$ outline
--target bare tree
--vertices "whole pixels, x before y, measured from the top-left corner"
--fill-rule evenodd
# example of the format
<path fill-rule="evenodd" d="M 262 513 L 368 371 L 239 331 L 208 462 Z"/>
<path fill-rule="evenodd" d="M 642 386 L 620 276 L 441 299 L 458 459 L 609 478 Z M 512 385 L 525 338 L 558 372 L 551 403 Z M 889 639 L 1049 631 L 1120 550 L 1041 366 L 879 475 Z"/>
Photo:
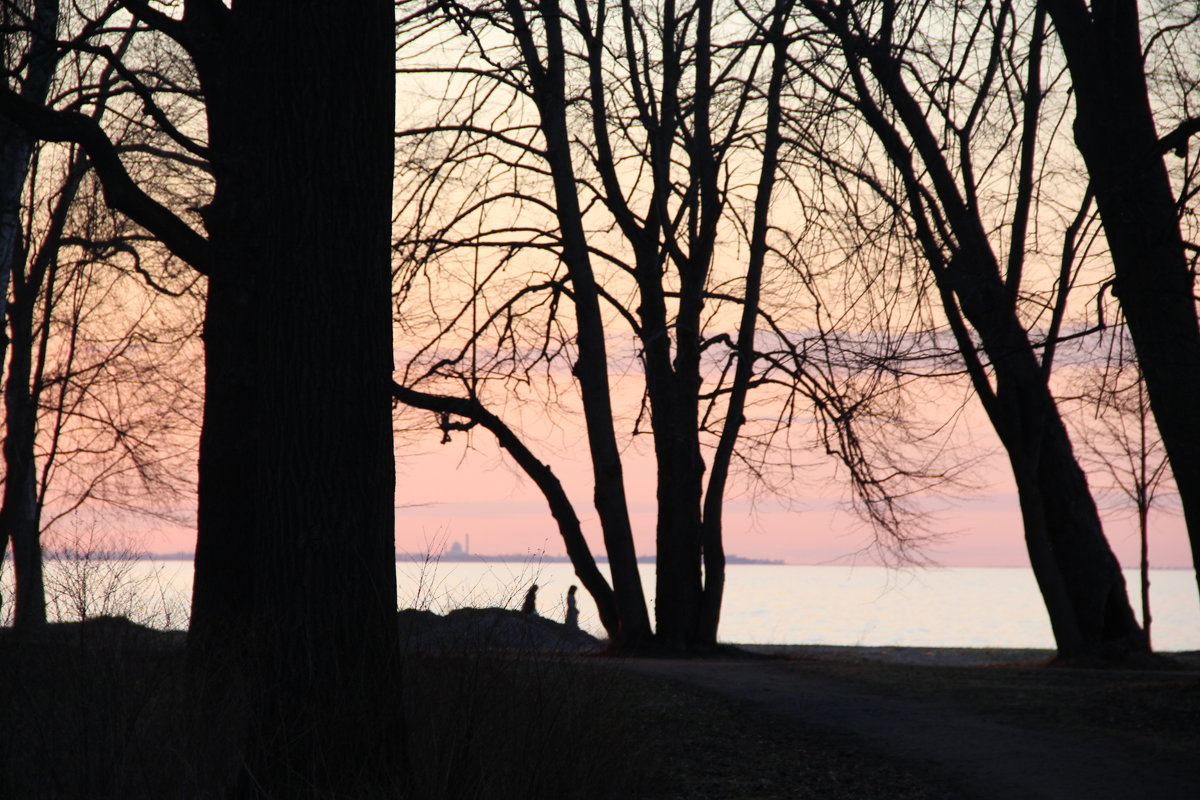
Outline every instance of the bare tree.
<path fill-rule="evenodd" d="M 851 131 L 870 130 L 869 141 L 847 132 L 811 144 L 812 156 L 832 174 L 828 181 L 848 198 L 844 205 L 868 244 L 886 230 L 906 257 L 922 265 L 974 391 L 1006 449 L 1017 485 L 1028 550 L 1062 657 L 1121 654 L 1147 647 L 1128 602 L 1124 578 L 1104 536 L 1097 510 L 1048 383 L 1058 342 L 1067 332 L 1068 291 L 1078 278 L 1078 236 L 1091 200 L 1085 190 L 1075 192 L 1076 213 L 1063 217 L 1049 191 L 1070 192 L 1053 166 L 1054 132 L 1063 110 L 1046 102 L 1060 81 L 1045 48 L 1044 15 L 1040 10 L 1022 18 L 1014 4 L 956 4 L 949 8 L 884 1 L 867 3 L 804 1 L 813 23 L 808 73 L 832 101 L 829 114 Z M 1058 261 L 1037 258 L 1056 226 L 1062 237 Z M 1050 289 L 1031 288 L 1033 270 L 1045 270 Z M 864 191 L 883 202 L 877 207 L 858 201 Z M 829 141 L 846 142 L 832 150 Z"/>
<path fill-rule="evenodd" d="M 1200 588 L 1200 417 L 1193 409 L 1200 390 L 1200 337 L 1194 289 L 1196 244 L 1184 240 L 1179 213 L 1194 195 L 1194 183 L 1174 187 L 1165 159 L 1169 152 L 1187 160 L 1189 138 L 1200 130 L 1200 116 L 1186 103 L 1176 107 L 1156 105 L 1147 77 L 1147 53 L 1190 38 L 1193 49 L 1169 55 L 1195 62 L 1196 10 L 1188 4 L 1150 3 L 1155 12 L 1143 23 L 1136 0 L 1086 4 L 1081 0 L 1044 0 L 1038 4 L 1050 17 L 1070 69 L 1075 99 L 1074 139 L 1087 168 L 1111 251 L 1115 278 L 1113 285 L 1134 342 L 1149 397 L 1180 494 Z M 1194 80 L 1179 86 L 1188 95 Z M 1195 177 L 1185 165 L 1184 176 Z"/>
<path fill-rule="evenodd" d="M 407 178 L 402 195 L 401 316 L 419 345 L 404 371 L 395 395 L 405 403 L 437 412 L 443 433 L 477 424 L 491 431 L 545 493 L 581 581 L 593 596 L 614 642 L 635 648 L 651 638 L 624 484 L 625 422 L 651 439 L 657 474 L 655 641 L 670 648 L 709 648 L 716 644 L 724 577 L 722 510 L 731 471 L 739 462 L 753 471 L 767 468 L 763 454 L 815 415 L 825 423 L 804 430 L 850 471 L 863 509 L 890 535 L 902 535 L 898 487 L 921 471 L 870 449 L 855 429 L 883 411 L 874 401 L 894 388 L 887 380 L 856 373 L 849 347 L 832 357 L 840 334 L 821 328 L 792 250 L 803 237 L 801 220 L 780 231 L 778 207 L 798 203 L 797 188 L 782 169 L 784 96 L 789 93 L 793 3 L 741 4 L 523 3 L 515 0 L 416 8 L 401 30 L 413 51 L 454 54 L 405 67 L 407 73 L 437 84 L 429 124 L 402 132 Z M 587 431 L 595 504 L 614 582 L 611 589 L 596 567 L 572 505 L 553 473 L 532 452 L 528 432 L 504 422 L 498 408 L 514 395 L 564 396 L 575 391 Z M 617 375 L 638 383 L 642 402 L 626 417 L 610 386 Z"/>
<path fill-rule="evenodd" d="M 1134 510 L 1138 525 L 1142 626 L 1149 642 L 1151 635 L 1150 570 L 1149 547 L 1150 516 L 1165 492 L 1173 488 L 1166 452 L 1153 420 L 1146 388 L 1124 327 L 1118 327 L 1110 340 L 1107 363 L 1088 364 L 1080 369 L 1080 409 L 1076 426 L 1077 434 L 1085 449 L 1082 459 Z"/>
<path fill-rule="evenodd" d="M 149 287 L 130 264 L 153 255 L 142 243 L 140 253 L 127 223 L 105 211 L 93 181 L 84 178 L 82 193 L 69 186 L 61 187 L 53 202 L 48 227 L 30 249 L 28 263 L 14 275 L 9 321 L 11 355 L 6 389 L 5 438 L 5 505 L 0 517 L 9 519 L 14 536 L 25 533 L 10 520 L 28 519 L 30 534 L 41 540 L 65 516 L 105 507 L 135 514 L 179 517 L 166 509 L 193 501 L 195 437 L 199 427 L 200 392 L 190 384 L 199 365 L 195 334 L 199 298 L 184 292 L 176 298 Z M 42 619 L 45 599 L 37 583 L 38 565 L 18 562 L 17 625 Z M 87 163 L 77 156 L 65 171 L 76 176 Z M 39 557 L 38 545 L 26 549 Z M 47 162 L 37 172 L 50 171 Z"/>
<path fill-rule="evenodd" d="M 0 43 L 0 67 L 6 88 L 20 93 L 21 98 L 31 103 L 46 102 L 59 57 L 53 46 L 58 24 L 58 4 L 50 2 L 5 3 L 0 7 L 0 28 L 4 29 Z M 22 242 L 22 197 L 26 187 L 35 141 L 29 133 L 5 118 L 0 118 L 0 329 L 0 366 L 6 362 L 9 342 L 7 327 L 9 288 L 13 274 L 26 257 Z M 32 516 L 33 488 L 29 481 L 18 479 L 6 480 L 5 499 L 0 515 L 0 566 L 5 556 L 11 539 L 14 547 L 14 570 L 18 586 L 15 619 L 22 623 L 36 624 L 45 617 L 37 523 Z M 17 441 L 12 434 L 5 437 L 5 452 L 31 450 L 32 442 L 19 441 L 19 433 Z M 15 509 L 18 493 L 22 501 L 23 510 Z"/>
<path fill-rule="evenodd" d="M 394 111 L 393 7 L 388 2 L 356 3 L 332 10 L 323 4 L 282 2 L 229 6 L 215 0 L 188 0 L 168 12 L 143 0 L 129 0 L 102 7 L 96 17 L 136 30 L 167 63 L 185 65 L 186 85 L 155 63 L 145 70 L 110 46 L 111 27 L 97 26 L 53 44 L 72 53 L 99 53 L 115 66 L 124 92 L 142 105 L 144 122 L 169 139 L 169 151 L 123 152 L 107 125 L 71 109 L 0 89 L 0 115 L 37 138 L 81 145 L 103 186 L 106 200 L 207 280 L 205 324 L 205 410 L 200 444 L 198 532 L 190 646 L 203 688 L 248 679 L 254 704 L 243 789 L 283 796 L 312 796 L 346 784 L 370 755 L 388 752 L 387 728 L 374 724 L 386 707 L 373 696 L 387 689 L 383 674 L 395 654 L 394 481 L 390 407 L 391 329 L 389 250 Z M 181 183 L 146 180 L 165 155 L 171 164 L 198 163 L 212 175 L 200 181 L 204 201 L 185 209 L 173 201 Z M 188 100 L 171 110 L 162 98 Z"/>
<path fill-rule="evenodd" d="M 4 340 L 9 357 L 5 388 L 4 491 L 0 515 L 0 544 L 12 540 L 16 588 L 15 626 L 22 629 L 46 621 L 41 564 L 41 536 L 58 519 L 86 505 L 109 503 L 133 510 L 171 501 L 189 484 L 192 470 L 178 461 L 192 450 L 189 440 L 197 422 L 192 394 L 177 376 L 194 326 L 185 312 L 181 330 L 166 295 L 187 295 L 187 284 L 172 292 L 154 281 L 140 259 L 155 260 L 139 234 L 124 229 L 104 211 L 94 182 L 88 178 L 89 161 L 80 149 L 30 141 L 17 227 L 7 269 L 10 290 Z M 113 99 L 115 68 L 93 55 L 54 73 L 53 89 L 58 100 L 99 120 Z M 128 30 L 117 42 L 118 51 L 127 51 L 133 39 Z M 124 126 L 143 144 L 151 140 L 140 136 L 136 124 Z M 123 117 L 128 104 L 116 100 L 114 113 Z M 43 27 L 69 30 L 72 19 Z M 30 36 L 30 52 L 37 52 L 38 34 Z M 130 136 L 122 135 L 120 145 L 130 150 Z M 38 13 L 56 15 L 44 4 Z M 42 517 L 49 498 L 51 514 Z"/>

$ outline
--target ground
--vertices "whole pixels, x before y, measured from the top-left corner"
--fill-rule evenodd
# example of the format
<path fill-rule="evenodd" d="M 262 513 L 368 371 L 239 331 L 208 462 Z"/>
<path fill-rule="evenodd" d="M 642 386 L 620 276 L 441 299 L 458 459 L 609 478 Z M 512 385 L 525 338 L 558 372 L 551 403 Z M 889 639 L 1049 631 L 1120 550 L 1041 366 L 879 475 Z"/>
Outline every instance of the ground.
<path fill-rule="evenodd" d="M 843 762 L 841 778 L 814 795 L 796 786 L 766 784 L 753 793 L 722 785 L 720 775 L 703 787 L 703 796 L 776 798 L 816 796 L 990 798 L 1194 798 L 1200 775 L 1200 657 L 1190 654 L 1153 669 L 1079 669 L 1029 663 L 1029 656 L 1047 659 L 1048 653 L 950 649 L 773 647 L 775 658 L 629 661 L 628 669 L 728 698 L 737 718 L 760 721 L 759 741 L 742 742 L 730 771 L 740 770 L 739 760 L 755 762 L 761 775 L 780 757 L 769 745 L 771 736 L 791 737 L 798 728 L 826 759 L 849 753 L 858 767 Z"/>
<path fill-rule="evenodd" d="M 1193 798 L 1200 778 L 1200 654 L 1183 654 L 1135 668 L 1053 667 L 1046 651 L 826 647 L 730 648 L 717 657 L 699 659 L 623 658 L 604 653 L 602 643 L 550 621 L 499 609 L 478 609 L 438 616 L 410 611 L 399 618 L 408 653 L 398 668 L 394 705 L 409 739 L 377 796 L 492 800 L 554 798 L 645 800 L 946 800 L 950 798 Z M 120 619 L 97 619 L 85 625 L 54 625 L 24 643 L 0 629 L 0 797 L 97 798 L 204 796 L 193 790 L 236 743 L 225 720 L 237 718 L 237 708 L 191 707 L 180 633 L 153 632 Z M 206 724 L 222 746 L 209 751 Z"/>

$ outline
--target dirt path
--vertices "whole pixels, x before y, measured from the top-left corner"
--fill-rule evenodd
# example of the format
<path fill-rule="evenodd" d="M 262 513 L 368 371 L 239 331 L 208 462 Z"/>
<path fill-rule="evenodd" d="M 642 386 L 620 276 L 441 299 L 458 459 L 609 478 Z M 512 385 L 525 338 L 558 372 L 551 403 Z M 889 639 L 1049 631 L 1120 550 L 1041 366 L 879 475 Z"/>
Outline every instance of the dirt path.
<path fill-rule="evenodd" d="M 877 688 L 818 674 L 800 662 L 743 659 L 714 661 L 650 660 L 628 663 L 629 669 L 686 683 L 731 697 L 767 715 L 789 718 L 824 733 L 835 744 L 851 742 L 944 779 L 966 798 L 1127 800 L 1193 800 L 1200 785 L 1200 753 L 1189 759 L 1176 753 L 1129 747 L 1115 740 L 1026 727 L 934 701 L 885 694 Z"/>

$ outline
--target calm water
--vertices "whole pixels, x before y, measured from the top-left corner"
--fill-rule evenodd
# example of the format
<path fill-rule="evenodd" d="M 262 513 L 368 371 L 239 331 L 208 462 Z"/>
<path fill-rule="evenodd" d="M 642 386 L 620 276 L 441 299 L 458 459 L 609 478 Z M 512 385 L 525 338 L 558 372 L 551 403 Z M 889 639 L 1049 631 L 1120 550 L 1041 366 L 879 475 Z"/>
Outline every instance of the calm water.
<path fill-rule="evenodd" d="M 896 571 L 879 567 L 730 565 L 720 634 L 723 641 L 743 643 L 1053 648 L 1052 634 L 1031 573 L 1027 570 L 1000 568 L 927 568 Z M 464 605 L 518 607 L 530 582 L 539 583 L 539 611 L 550 618 L 563 619 L 566 588 L 577 581 L 569 564 L 473 563 L 416 564 L 397 563 L 400 606 L 425 607 L 440 613 Z M 141 562 L 121 578 L 126 588 L 115 592 L 99 578 L 93 578 L 88 613 L 122 613 L 137 601 L 153 611 L 146 622 L 173 627 L 185 626 L 191 583 L 191 562 Z M 1192 572 L 1185 570 L 1153 570 L 1151 592 L 1152 634 L 1156 650 L 1200 650 L 1200 602 Z M 580 591 L 581 626 L 598 634 L 601 630 L 589 598 Z M 653 603 L 653 565 L 643 565 L 641 572 L 649 600 Z M 77 614 L 79 603 L 62 603 L 56 611 L 65 618 Z M 1131 588 L 1138 586 L 1135 570 L 1125 572 Z"/>

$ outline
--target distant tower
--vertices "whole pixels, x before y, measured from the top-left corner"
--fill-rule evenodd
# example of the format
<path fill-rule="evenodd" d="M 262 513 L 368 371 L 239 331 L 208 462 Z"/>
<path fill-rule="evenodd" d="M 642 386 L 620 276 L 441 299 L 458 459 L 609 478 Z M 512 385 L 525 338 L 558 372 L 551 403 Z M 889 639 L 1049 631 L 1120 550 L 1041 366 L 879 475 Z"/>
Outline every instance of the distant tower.
<path fill-rule="evenodd" d="M 465 544 L 464 553 L 469 556 L 470 553 L 470 536 L 468 532 L 465 536 Z"/>

